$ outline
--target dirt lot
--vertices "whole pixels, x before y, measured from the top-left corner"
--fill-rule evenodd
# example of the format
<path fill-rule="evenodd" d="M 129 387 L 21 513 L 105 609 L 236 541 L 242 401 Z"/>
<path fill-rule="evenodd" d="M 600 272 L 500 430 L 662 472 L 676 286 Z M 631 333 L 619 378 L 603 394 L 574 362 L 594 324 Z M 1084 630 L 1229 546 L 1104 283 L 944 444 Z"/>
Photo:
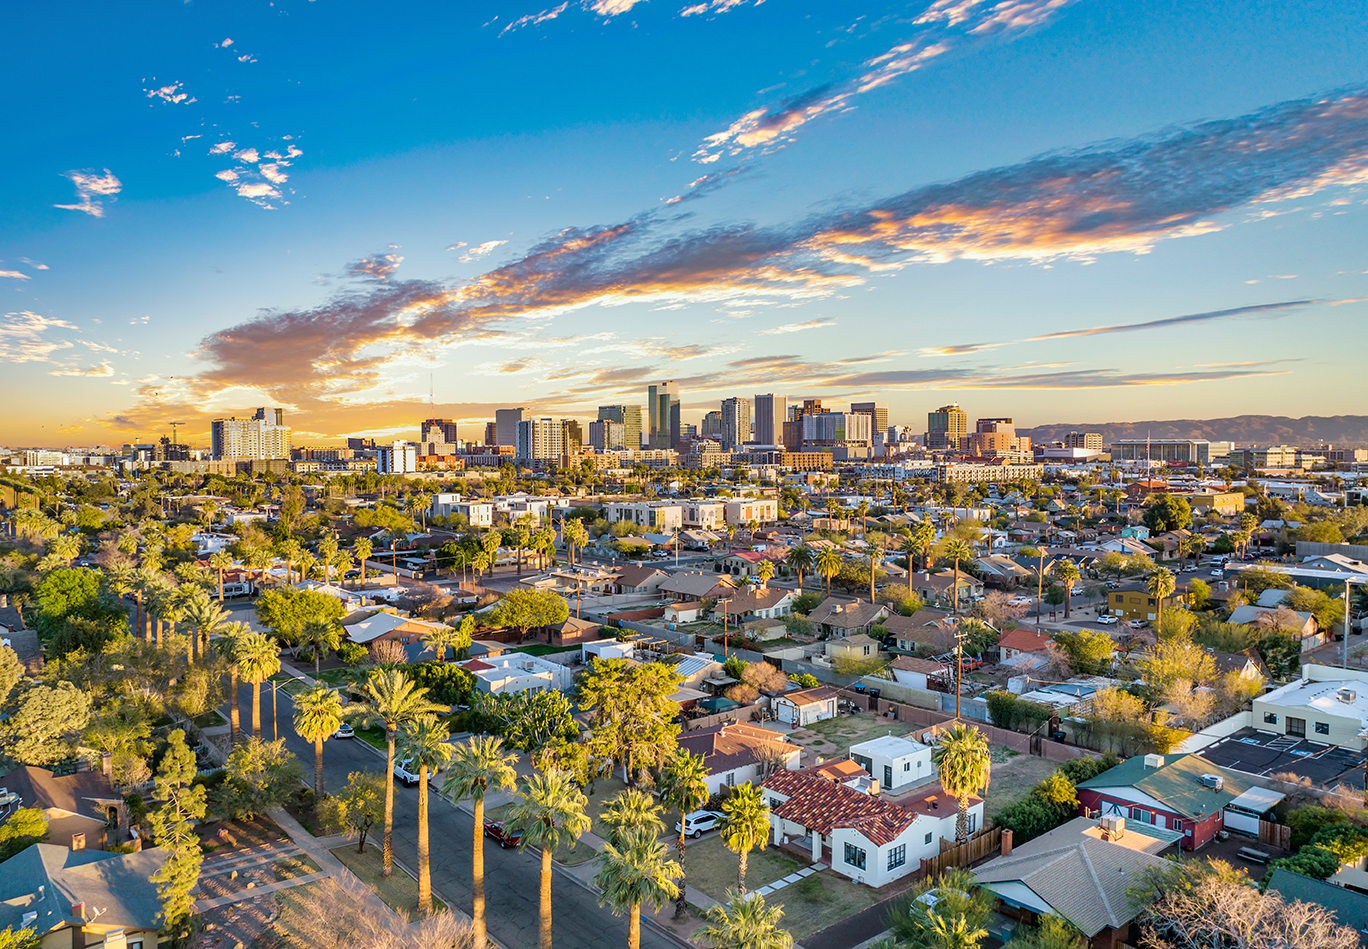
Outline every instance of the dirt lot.
<path fill-rule="evenodd" d="M 1047 777 L 1057 769 L 1058 763 L 1030 755 L 1018 754 L 995 748 L 994 762 L 991 767 L 991 783 L 985 795 L 985 821 L 990 821 L 1008 805 L 1024 798 L 1038 782 Z M 999 754 L 1004 758 L 997 761 Z"/>
<path fill-rule="evenodd" d="M 846 755 L 850 746 L 874 737 L 886 735 L 907 735 L 915 729 L 910 724 L 864 712 L 853 715 L 845 714 L 801 728 L 788 734 L 789 740 L 811 751 L 813 756 L 838 757 Z M 804 765 L 813 763 L 805 753 Z"/>

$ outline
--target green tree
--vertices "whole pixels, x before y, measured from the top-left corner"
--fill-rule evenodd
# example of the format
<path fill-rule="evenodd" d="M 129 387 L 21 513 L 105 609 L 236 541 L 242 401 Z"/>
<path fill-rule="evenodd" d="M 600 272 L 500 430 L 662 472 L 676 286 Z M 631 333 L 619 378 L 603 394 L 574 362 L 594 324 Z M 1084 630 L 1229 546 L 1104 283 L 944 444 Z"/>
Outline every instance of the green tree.
<path fill-rule="evenodd" d="M 14 693 L 8 707 L 9 715 L 0 725 L 0 748 L 7 757 L 23 764 L 45 766 L 53 764 L 72 755 L 75 750 L 75 741 L 87 727 L 92 705 L 91 696 L 67 681 L 58 681 L 54 686 L 26 681 L 25 686 Z"/>
<path fill-rule="evenodd" d="M 1110 637 L 1104 632 L 1085 629 L 1078 630 L 1060 630 L 1053 635 L 1054 642 L 1059 645 L 1068 658 L 1070 666 L 1075 674 L 1099 675 L 1110 669 L 1115 646 Z"/>
<path fill-rule="evenodd" d="M 194 904 L 193 892 L 197 884 L 203 857 L 193 826 L 206 814 L 205 788 L 193 786 L 196 770 L 195 755 L 185 742 L 184 732 L 178 729 L 169 733 L 167 751 L 163 756 L 154 786 L 154 797 L 160 805 L 150 816 L 150 825 L 157 845 L 167 851 L 168 856 L 165 862 L 150 879 L 158 884 L 158 893 L 163 909 L 163 932 L 169 931 L 178 944 L 188 939 Z"/>
<path fill-rule="evenodd" d="M 377 669 L 371 673 L 364 687 L 366 710 L 363 720 L 367 723 L 385 727 L 387 742 L 386 786 L 383 843 L 383 875 L 388 877 L 392 873 L 393 851 L 392 846 L 393 824 L 393 790 L 396 742 L 399 729 L 419 716 L 439 711 L 440 707 L 427 700 L 427 690 L 417 686 L 399 669 Z"/>
<path fill-rule="evenodd" d="M 609 906 L 616 915 L 628 915 L 628 949 L 639 949 L 641 908 L 643 904 L 661 905 L 678 895 L 676 881 L 682 873 L 679 865 L 668 859 L 666 848 L 648 831 L 630 833 L 620 846 L 607 842 L 597 858 L 600 868 L 593 881 L 601 893 L 600 904 Z"/>
<path fill-rule="evenodd" d="M 313 623 L 335 623 L 343 617 L 345 610 L 339 599 L 316 590 L 299 590 L 281 587 L 266 591 L 257 601 L 257 611 L 259 620 L 273 631 L 280 641 L 293 648 L 297 647 L 303 639 L 305 630 Z"/>
<path fill-rule="evenodd" d="M 813 567 L 813 557 L 811 549 L 805 545 L 799 544 L 791 548 L 786 558 L 786 563 L 789 568 L 796 573 L 798 581 L 797 590 L 802 592 L 805 573 Z"/>
<path fill-rule="evenodd" d="M 983 732 L 965 724 L 956 724 L 940 734 L 933 747 L 932 758 L 945 791 L 957 799 L 956 840 L 963 843 L 969 839 L 968 816 L 970 797 L 987 788 L 990 781 L 991 761 L 987 740 Z"/>
<path fill-rule="evenodd" d="M 1155 598 L 1158 616 L 1162 618 L 1164 600 L 1173 594 L 1176 588 L 1176 580 L 1172 572 L 1166 569 L 1161 568 L 1152 572 L 1146 580 L 1146 588 L 1150 596 Z"/>
<path fill-rule="evenodd" d="M 442 793 L 455 801 L 468 800 L 472 801 L 474 821 L 472 852 L 472 926 L 474 949 L 485 949 L 487 943 L 485 914 L 483 833 L 484 800 L 489 790 L 508 790 L 514 788 L 516 777 L 513 765 L 517 757 L 505 753 L 500 738 L 478 736 L 459 746 L 444 779 Z"/>
<path fill-rule="evenodd" d="M 957 537 L 952 537 L 946 541 L 940 559 L 944 561 L 952 561 L 954 568 L 954 612 L 958 613 L 959 609 L 960 573 L 960 565 L 962 561 L 972 561 L 975 556 L 973 549 L 963 540 Z"/>
<path fill-rule="evenodd" d="M 310 644 L 314 659 L 315 671 L 315 682 L 321 678 L 320 666 L 323 653 L 338 649 L 341 643 L 342 629 L 334 619 L 310 619 L 303 628 L 301 639 Z"/>
<path fill-rule="evenodd" d="M 792 949 L 794 943 L 793 936 L 782 927 L 783 906 L 768 907 L 763 896 L 758 893 L 746 895 L 729 892 L 727 903 L 715 903 L 704 911 L 705 924 L 694 937 L 713 949 Z"/>
<path fill-rule="evenodd" d="M 212 553 L 209 558 L 210 567 L 217 572 L 218 600 L 221 605 L 224 601 L 224 573 L 232 567 L 234 562 L 231 554 L 226 550 L 219 550 Z"/>
<path fill-rule="evenodd" d="M 552 905 L 551 898 L 552 858 L 558 847 L 567 839 L 572 843 L 590 829 L 591 821 L 587 813 L 587 799 L 566 772 L 554 769 L 525 779 L 506 818 L 509 826 L 521 834 L 520 849 L 532 846 L 541 850 L 539 940 L 539 949 L 552 949 Z"/>
<path fill-rule="evenodd" d="M 457 630 L 444 624 L 427 627 L 424 637 L 426 645 L 425 651 L 432 652 L 438 661 L 445 663 L 448 651 L 454 648 L 461 635 Z"/>
<path fill-rule="evenodd" d="M 428 785 L 429 777 L 449 761 L 453 753 L 452 746 L 445 741 L 449 736 L 449 729 L 435 714 L 427 713 L 413 717 L 404 723 L 399 739 L 399 750 L 411 768 L 416 764 L 419 776 L 418 817 L 418 911 L 424 915 L 430 914 L 432 909 L 429 835 Z"/>
<path fill-rule="evenodd" d="M 504 725 L 503 730 L 506 743 L 511 747 L 530 754 L 537 767 L 545 765 L 545 756 L 558 745 L 576 737 L 578 729 L 572 717 L 570 703 L 562 693 L 551 689 L 533 693 L 527 692 L 497 696 L 497 714 Z"/>
<path fill-rule="evenodd" d="M 1059 583 L 1063 586 L 1065 595 L 1064 605 L 1065 609 L 1065 621 L 1069 618 L 1071 610 L 1071 599 L 1074 585 L 1082 578 L 1077 566 L 1072 560 L 1065 558 L 1056 562 L 1053 567 L 1054 574 Z"/>
<path fill-rule="evenodd" d="M 826 594 L 829 598 L 831 594 L 831 580 L 840 573 L 843 561 L 839 553 L 832 547 L 823 547 L 816 557 L 815 564 L 815 570 L 826 581 Z"/>
<path fill-rule="evenodd" d="M 1192 515 L 1190 505 L 1185 499 L 1165 493 L 1153 497 L 1142 518 L 1144 524 L 1154 535 L 1188 528 L 1192 523 Z"/>
<path fill-rule="evenodd" d="M 358 841 L 358 853 L 363 853 L 367 835 L 376 822 L 382 819 L 384 802 L 384 781 L 381 775 L 360 771 L 350 773 L 347 784 L 340 790 L 317 804 L 318 814 L 325 827 L 332 831 L 356 834 Z"/>
<path fill-rule="evenodd" d="M 337 731 L 343 720 L 341 700 L 337 692 L 325 686 L 318 685 L 294 699 L 293 723 L 296 733 L 302 738 L 313 743 L 315 760 L 314 789 L 316 800 L 321 801 L 325 795 L 323 764 L 323 754 L 324 742 Z"/>
<path fill-rule="evenodd" d="M 252 685 L 252 727 L 254 740 L 261 741 L 261 684 L 280 670 L 279 645 L 275 640 L 262 633 L 248 632 L 235 637 L 235 650 L 238 668 L 242 677 Z"/>
<path fill-rule="evenodd" d="M 7 928 L 0 931 L 0 949 L 38 949 L 41 945 L 41 940 L 37 933 L 31 928 L 23 928 L 17 929 Z"/>
<path fill-rule="evenodd" d="M 518 631 L 520 640 L 526 637 L 530 629 L 549 626 L 563 622 L 569 615 L 568 604 L 559 594 L 549 590 L 523 590 L 515 589 L 507 592 L 491 612 L 488 620 L 491 625 L 515 629 Z"/>
<path fill-rule="evenodd" d="M 650 793 L 637 789 L 627 787 L 606 803 L 599 818 L 609 829 L 609 840 L 621 845 L 627 834 L 640 829 L 650 830 L 656 837 L 665 830 L 660 816 L 661 808 Z"/>
<path fill-rule="evenodd" d="M 656 662 L 630 666 L 625 659 L 598 660 L 580 679 L 578 701 L 580 709 L 590 714 L 593 734 L 589 743 L 591 752 L 621 764 L 629 781 L 636 781 L 644 770 L 661 765 L 675 746 L 680 727 L 675 721 L 679 708 L 672 698 L 681 680 L 674 668 Z"/>
<path fill-rule="evenodd" d="M 223 660 L 228 674 L 230 695 L 230 744 L 236 745 L 240 737 L 240 692 L 239 683 L 240 673 L 238 640 L 242 636 L 251 632 L 246 623 L 236 622 L 225 625 L 217 639 L 211 640 L 211 645 Z"/>
<path fill-rule="evenodd" d="M 927 916 L 931 924 L 930 934 L 931 940 L 930 944 L 933 949 L 976 949 L 988 934 L 987 929 L 971 926 L 964 915 L 953 916 L 940 914 L 933 910 L 927 910 Z"/>
<path fill-rule="evenodd" d="M 47 841 L 49 833 L 49 822 L 45 812 L 41 807 L 18 807 L 6 822 L 0 825 L 0 861 L 4 861 L 26 849 L 33 844 Z"/>
<path fill-rule="evenodd" d="M 751 783 L 734 788 L 732 793 L 722 805 L 722 810 L 725 815 L 720 834 L 725 846 L 739 856 L 738 892 L 745 896 L 745 878 L 749 852 L 754 849 L 765 850 L 770 836 L 769 808 L 759 788 Z"/>
<path fill-rule="evenodd" d="M 269 742 L 252 738 L 234 748 L 228 757 L 227 779 L 219 789 L 218 804 L 235 818 L 250 819 L 292 799 L 304 777 L 304 768 L 297 758 L 286 749 L 284 738 Z"/>
<path fill-rule="evenodd" d="M 666 760 L 659 777 L 658 786 L 662 803 L 678 814 L 678 832 L 676 838 L 676 851 L 681 869 L 680 894 L 676 901 L 675 919 L 682 919 L 687 912 L 687 903 L 684 897 L 686 874 L 686 836 L 684 823 L 687 815 L 700 808 L 707 802 L 710 795 L 706 779 L 709 772 L 703 755 L 692 755 L 682 748 L 677 747 L 673 755 Z"/>

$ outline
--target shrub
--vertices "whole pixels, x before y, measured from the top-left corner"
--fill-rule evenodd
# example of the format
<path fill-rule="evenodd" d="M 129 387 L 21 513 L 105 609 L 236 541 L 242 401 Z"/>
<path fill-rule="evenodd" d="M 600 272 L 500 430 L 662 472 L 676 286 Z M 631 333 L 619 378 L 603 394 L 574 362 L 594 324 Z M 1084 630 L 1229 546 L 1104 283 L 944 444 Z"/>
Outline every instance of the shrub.
<path fill-rule="evenodd" d="M 986 698 L 990 717 L 994 726 L 1019 731 L 1035 731 L 1039 726 L 1053 717 L 1054 711 L 1050 706 L 1022 699 L 1006 691 L 997 690 L 987 693 Z"/>
<path fill-rule="evenodd" d="M 1308 805 L 1289 811 L 1286 822 L 1291 830 L 1290 846 L 1294 850 L 1300 850 L 1321 830 L 1344 821 L 1344 813 L 1336 809 L 1312 805 Z"/>
<path fill-rule="evenodd" d="M 349 666 L 359 665 L 367 661 L 369 654 L 365 646 L 352 642 L 346 642 L 341 644 L 337 650 L 338 657 Z"/>
<path fill-rule="evenodd" d="M 1328 851 L 1315 846 L 1307 846 L 1293 856 L 1273 861 L 1264 879 L 1265 883 L 1273 870 L 1281 867 L 1314 879 L 1323 880 L 1328 878 L 1338 871 L 1340 864 L 1339 859 Z"/>

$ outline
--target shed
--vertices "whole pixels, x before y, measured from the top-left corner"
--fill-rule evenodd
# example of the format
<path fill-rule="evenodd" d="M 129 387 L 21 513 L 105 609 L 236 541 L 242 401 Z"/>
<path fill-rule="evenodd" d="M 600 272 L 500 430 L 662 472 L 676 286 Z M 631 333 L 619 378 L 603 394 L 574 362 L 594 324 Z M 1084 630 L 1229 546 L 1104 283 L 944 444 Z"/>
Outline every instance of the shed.
<path fill-rule="evenodd" d="M 1224 809 L 1224 829 L 1259 837 L 1259 823 L 1285 798 L 1284 794 L 1265 788 L 1254 786 L 1243 792 L 1227 804 Z"/>

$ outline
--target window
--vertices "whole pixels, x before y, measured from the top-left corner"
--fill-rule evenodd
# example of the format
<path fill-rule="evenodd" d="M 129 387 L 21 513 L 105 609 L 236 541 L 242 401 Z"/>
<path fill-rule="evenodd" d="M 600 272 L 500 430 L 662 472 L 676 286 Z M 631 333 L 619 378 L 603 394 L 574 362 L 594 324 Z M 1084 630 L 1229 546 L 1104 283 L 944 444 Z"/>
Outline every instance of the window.
<path fill-rule="evenodd" d="M 904 761 L 904 771 L 908 773 L 911 769 L 911 761 Z"/>
<path fill-rule="evenodd" d="M 1329 724 L 1324 722 L 1316 722 L 1314 725 L 1314 731 L 1316 734 L 1327 735 L 1329 734 Z"/>
<path fill-rule="evenodd" d="M 857 847 L 850 843 L 844 843 L 844 862 L 861 870 L 866 869 L 866 851 L 862 848 Z"/>
<path fill-rule="evenodd" d="M 1130 807 L 1130 819 L 1135 821 L 1152 825 L 1154 822 L 1154 813 L 1137 807 Z"/>
<path fill-rule="evenodd" d="M 905 845 L 901 845 L 891 848 L 888 852 L 887 869 L 892 870 L 898 867 L 903 866 L 906 862 L 906 849 Z"/>
<path fill-rule="evenodd" d="M 933 833 L 929 832 L 925 834 L 924 843 L 929 845 L 933 839 Z"/>
<path fill-rule="evenodd" d="M 1172 822 L 1173 825 L 1172 830 L 1179 831 L 1183 830 L 1183 820 L 1175 818 Z"/>
<path fill-rule="evenodd" d="M 1304 738 L 1306 734 L 1306 723 L 1304 719 L 1296 718 L 1288 716 L 1285 721 L 1285 734 L 1295 737 Z"/>
<path fill-rule="evenodd" d="M 734 786 L 735 772 L 729 771 L 726 775 L 726 784 L 729 786 Z"/>
<path fill-rule="evenodd" d="M 1270 724 L 1278 724 L 1278 717 L 1276 713 L 1269 712 L 1265 712 L 1263 718 L 1263 722 Z"/>
<path fill-rule="evenodd" d="M 977 829 L 977 814 L 971 813 L 968 816 L 968 832 L 971 834 L 975 833 Z"/>

